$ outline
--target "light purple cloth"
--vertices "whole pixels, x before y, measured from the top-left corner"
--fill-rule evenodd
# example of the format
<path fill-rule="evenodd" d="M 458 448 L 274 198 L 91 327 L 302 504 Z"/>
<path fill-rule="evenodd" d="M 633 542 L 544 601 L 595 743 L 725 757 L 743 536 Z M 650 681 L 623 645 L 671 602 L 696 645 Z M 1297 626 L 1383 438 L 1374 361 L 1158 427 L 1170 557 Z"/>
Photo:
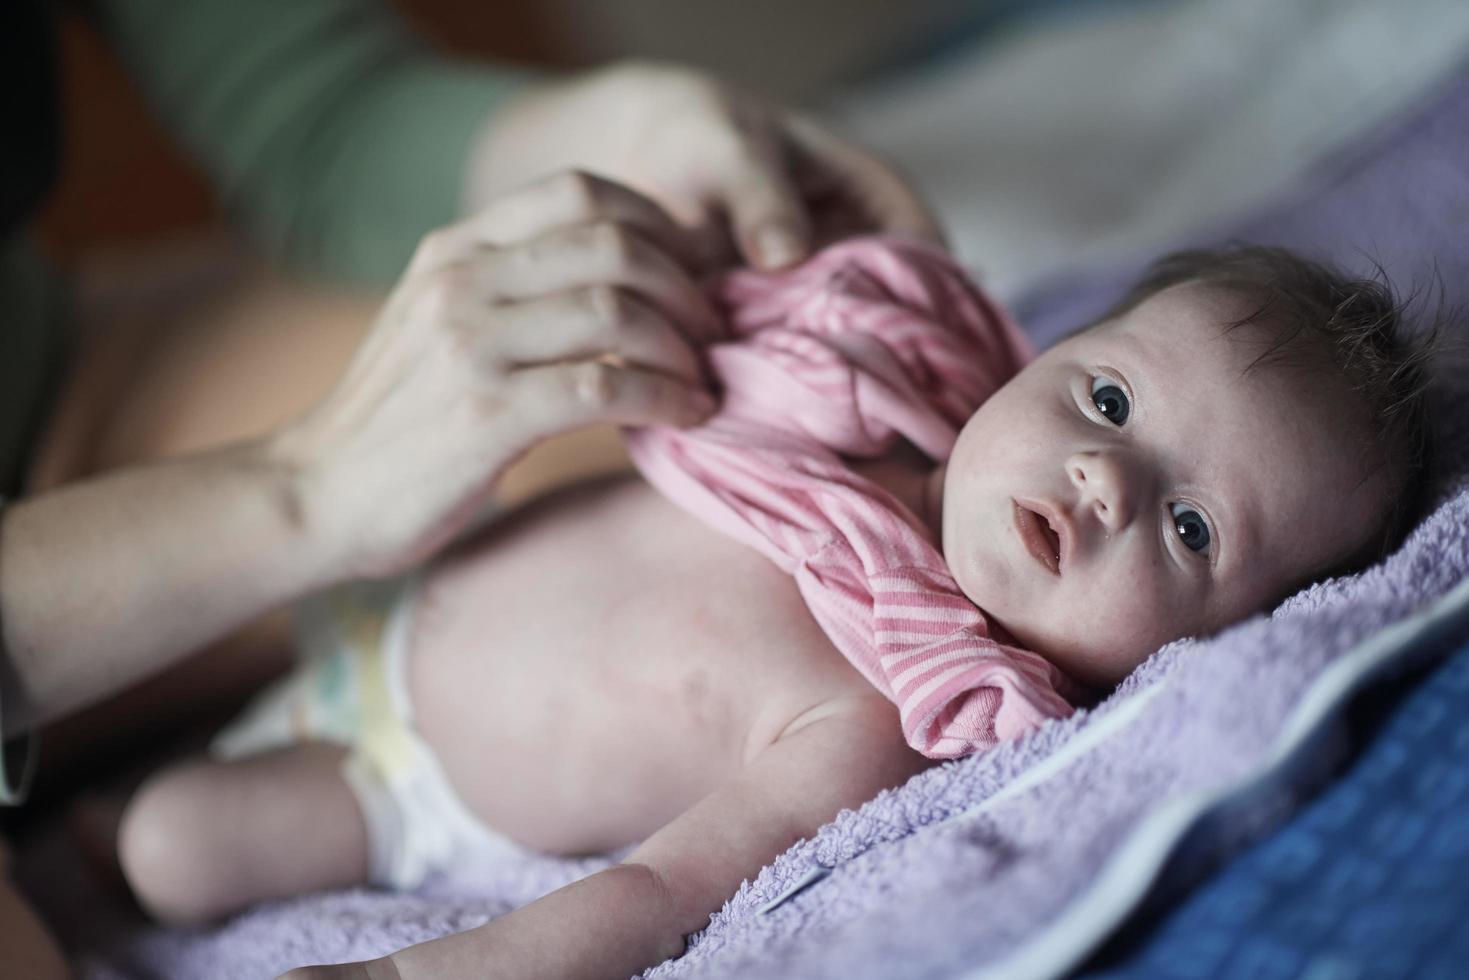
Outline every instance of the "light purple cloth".
<path fill-rule="evenodd" d="M 1220 787 L 1255 769 L 1303 690 L 1353 643 L 1416 610 L 1469 573 L 1469 413 L 1456 396 L 1442 406 L 1444 461 L 1439 504 L 1398 553 L 1360 576 L 1323 583 L 1293 597 L 1271 616 L 1250 620 L 1209 641 L 1174 643 L 1147 661 L 1102 705 L 979 756 L 942 765 L 840 818 L 785 854 L 737 893 L 681 958 L 652 970 L 653 977 L 942 977 L 997 961 L 1064 910 L 1144 816 L 1177 793 Z M 82 974 L 91 978 L 264 978 L 293 965 L 363 958 L 477 924 L 594 869 L 599 863 L 528 858 L 439 880 L 407 896 L 358 891 L 312 896 L 256 908 L 210 931 L 169 931 L 134 927 L 83 902 L 48 872 L 31 873 L 68 940 L 85 948 Z M 1295 246 L 1360 269 L 1371 256 L 1401 283 L 1424 285 L 1436 262 L 1451 302 L 1469 294 L 1469 72 L 1459 75 L 1417 116 L 1367 146 L 1333 160 L 1286 204 L 1230 230 L 1235 238 Z M 1170 680 L 1132 722 L 1074 765 L 976 815 L 965 812 L 1164 676 Z M 1103 306 L 1139 265 L 1135 262 L 1077 288 L 1051 291 L 1026 307 L 1042 341 Z M 757 910 L 817 864 L 836 867 L 832 875 L 765 916 Z"/>

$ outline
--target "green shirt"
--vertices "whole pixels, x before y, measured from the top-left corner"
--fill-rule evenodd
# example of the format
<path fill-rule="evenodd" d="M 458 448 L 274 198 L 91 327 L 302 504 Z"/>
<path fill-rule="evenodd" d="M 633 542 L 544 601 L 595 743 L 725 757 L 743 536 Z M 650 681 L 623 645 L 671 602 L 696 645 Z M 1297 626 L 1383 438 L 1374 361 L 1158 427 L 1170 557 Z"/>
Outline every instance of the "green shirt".
<path fill-rule="evenodd" d="M 463 166 L 473 134 L 492 108 L 516 83 L 516 76 L 449 60 L 427 49 L 380 0 L 104 0 L 98 5 L 100 23 L 159 116 L 213 177 L 228 208 L 273 251 L 303 269 L 360 279 L 389 280 L 402 271 L 417 240 L 429 229 L 450 221 L 459 213 Z"/>

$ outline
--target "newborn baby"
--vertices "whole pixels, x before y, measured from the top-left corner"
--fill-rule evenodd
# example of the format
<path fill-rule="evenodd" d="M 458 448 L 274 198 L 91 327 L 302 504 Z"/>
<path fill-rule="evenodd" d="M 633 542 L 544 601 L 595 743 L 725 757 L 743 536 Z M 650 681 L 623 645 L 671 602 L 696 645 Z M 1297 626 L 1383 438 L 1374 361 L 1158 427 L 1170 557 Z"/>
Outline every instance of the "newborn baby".
<path fill-rule="evenodd" d="M 697 430 L 632 433 L 630 450 L 645 477 L 580 486 L 523 507 L 405 581 L 361 584 L 310 600 L 300 612 L 304 667 L 215 742 L 215 760 L 165 771 L 142 788 L 124 819 L 120 856 L 141 903 L 165 922 L 198 922 L 264 899 L 367 882 L 410 888 L 431 873 L 524 849 L 571 856 L 637 845 L 620 863 L 477 929 L 397 952 L 382 976 L 628 976 L 675 954 L 747 877 L 834 816 L 934 763 L 1020 734 L 1114 684 L 1165 641 L 1219 629 L 1328 574 L 1372 560 L 1400 535 L 1422 468 L 1421 372 L 1387 293 L 1271 248 L 1182 254 L 1163 261 L 1112 313 L 1032 360 L 1021 335 L 939 250 L 910 243 L 866 239 L 834 246 L 790 274 L 734 273 L 714 288 L 731 332 L 706 353 L 723 398 L 719 414 Z M 302 975 L 368 977 L 361 964 Z"/>

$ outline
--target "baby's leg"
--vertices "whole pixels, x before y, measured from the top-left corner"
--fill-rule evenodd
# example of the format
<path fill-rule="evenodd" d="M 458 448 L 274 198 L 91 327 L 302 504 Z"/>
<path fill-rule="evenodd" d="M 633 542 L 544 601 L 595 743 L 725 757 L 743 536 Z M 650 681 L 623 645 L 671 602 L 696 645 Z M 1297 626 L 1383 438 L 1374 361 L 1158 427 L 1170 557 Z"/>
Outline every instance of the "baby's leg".
<path fill-rule="evenodd" d="M 236 761 L 192 763 L 166 770 L 148 781 L 130 803 L 120 830 L 119 853 L 124 872 L 144 909 L 168 924 L 193 924 L 219 917 L 257 901 L 362 883 L 367 880 L 369 855 L 366 826 L 355 797 L 340 771 L 345 748 L 315 741 Z"/>

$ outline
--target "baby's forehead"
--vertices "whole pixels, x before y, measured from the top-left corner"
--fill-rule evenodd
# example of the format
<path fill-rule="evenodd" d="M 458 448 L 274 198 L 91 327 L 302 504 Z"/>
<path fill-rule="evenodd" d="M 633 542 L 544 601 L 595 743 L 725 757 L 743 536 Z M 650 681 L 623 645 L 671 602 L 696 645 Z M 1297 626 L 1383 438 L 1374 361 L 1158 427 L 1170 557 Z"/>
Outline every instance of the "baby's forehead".
<path fill-rule="evenodd" d="M 1185 282 L 1168 287 L 1145 298 L 1132 307 L 1103 321 L 1082 335 L 1102 344 L 1145 339 L 1151 344 L 1168 346 L 1195 345 L 1226 339 L 1245 343 L 1262 342 L 1267 334 L 1274 332 L 1268 317 L 1260 316 L 1261 304 L 1246 293 L 1197 282 Z"/>
<path fill-rule="evenodd" d="M 1194 391 L 1202 381 L 1255 400 L 1268 395 L 1272 401 L 1307 412 L 1322 408 L 1334 418 L 1329 424 L 1340 426 L 1342 413 L 1359 405 L 1347 381 L 1335 367 L 1329 352 L 1262 312 L 1259 302 L 1247 295 L 1221 288 L 1186 282 L 1161 291 L 1127 311 L 1082 333 L 1090 357 L 1115 357 L 1149 370 L 1147 380 L 1162 389 L 1173 387 Z"/>

